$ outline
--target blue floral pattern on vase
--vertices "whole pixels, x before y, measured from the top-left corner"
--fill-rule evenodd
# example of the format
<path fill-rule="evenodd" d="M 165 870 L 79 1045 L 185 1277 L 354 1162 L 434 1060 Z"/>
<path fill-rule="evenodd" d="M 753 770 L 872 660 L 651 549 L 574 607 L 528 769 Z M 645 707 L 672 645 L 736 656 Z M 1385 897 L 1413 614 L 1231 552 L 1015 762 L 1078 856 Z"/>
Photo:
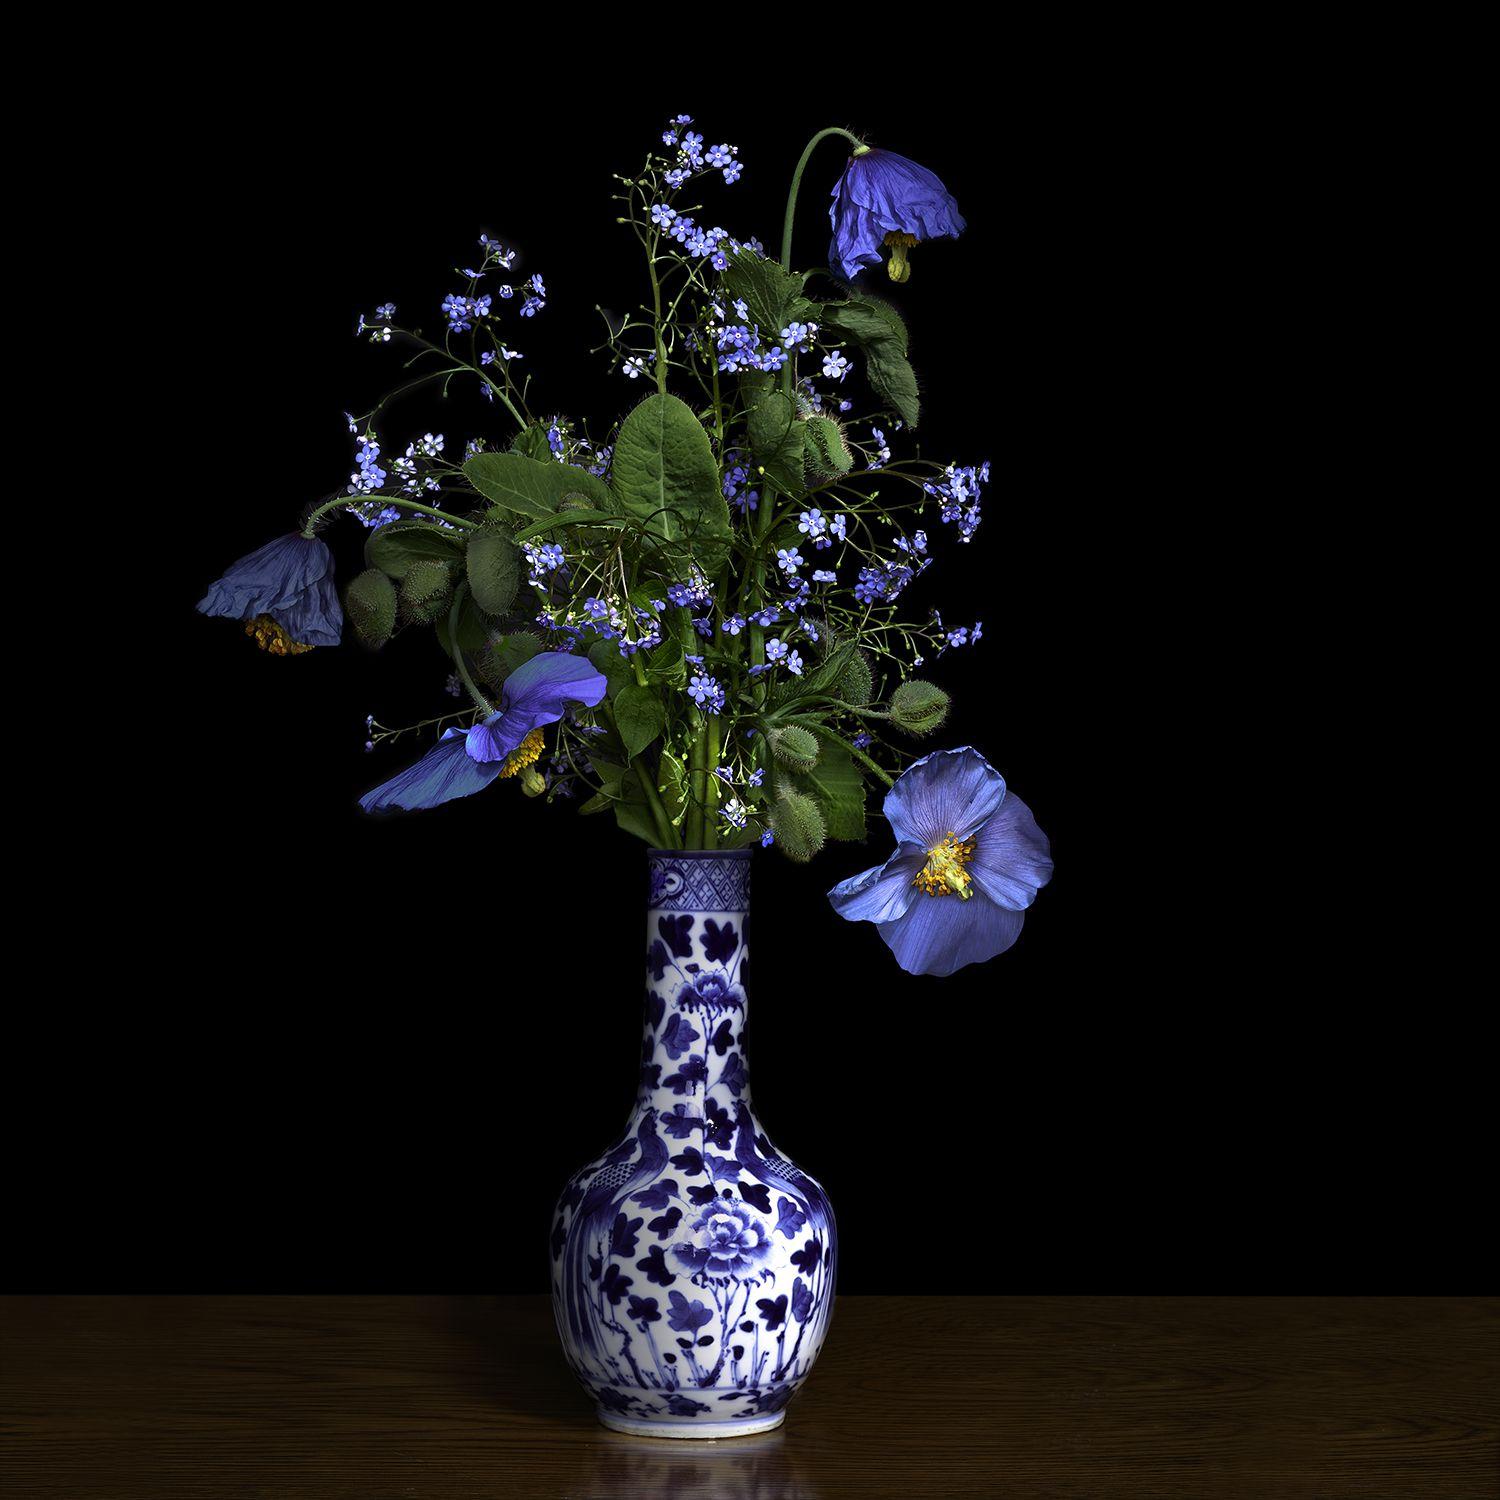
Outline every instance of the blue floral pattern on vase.
<path fill-rule="evenodd" d="M 764 1431 L 779 1424 L 820 1350 L 832 1308 L 836 1264 L 834 1219 L 824 1190 L 772 1147 L 753 1112 L 744 1044 L 747 1009 L 750 851 L 722 853 L 652 852 L 647 916 L 645 1029 L 637 1104 L 619 1144 L 572 1176 L 559 1202 L 550 1243 L 554 1310 L 567 1358 L 607 1427 L 642 1435 L 709 1438 Z"/>

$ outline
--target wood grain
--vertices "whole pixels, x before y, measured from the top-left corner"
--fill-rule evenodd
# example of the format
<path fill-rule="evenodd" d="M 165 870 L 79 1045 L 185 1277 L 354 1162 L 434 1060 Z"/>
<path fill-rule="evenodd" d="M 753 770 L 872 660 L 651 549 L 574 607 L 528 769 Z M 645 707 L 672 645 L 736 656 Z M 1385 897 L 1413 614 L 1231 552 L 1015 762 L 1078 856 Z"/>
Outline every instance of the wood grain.
<path fill-rule="evenodd" d="M 950 1497 L 1282 1497 L 1494 1500 L 1500 1489 L 1500 1299 L 841 1298 L 818 1370 L 777 1433 L 706 1445 L 634 1440 L 602 1430 L 563 1367 L 545 1298 L 279 1297 L 11 1298 L 0 1301 L 0 1491 L 8 1500 L 256 1497 L 260 1500 L 596 1499 L 745 1500 Z"/>

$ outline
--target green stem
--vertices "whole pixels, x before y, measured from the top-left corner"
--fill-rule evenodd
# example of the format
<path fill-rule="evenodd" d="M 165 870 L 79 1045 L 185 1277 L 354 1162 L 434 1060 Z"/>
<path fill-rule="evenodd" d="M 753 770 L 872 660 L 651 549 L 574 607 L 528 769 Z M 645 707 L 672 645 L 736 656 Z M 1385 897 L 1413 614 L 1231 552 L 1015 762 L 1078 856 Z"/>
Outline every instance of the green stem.
<path fill-rule="evenodd" d="M 705 759 L 705 791 L 709 799 L 709 805 L 706 810 L 704 836 L 706 849 L 715 849 L 718 843 L 717 806 L 719 795 L 719 778 L 714 774 L 719 763 L 722 745 L 720 717 L 712 716 L 709 722 L 707 751 Z"/>
<path fill-rule="evenodd" d="M 657 356 L 656 367 L 658 394 L 666 395 L 667 364 L 665 346 L 662 331 L 662 305 L 660 281 L 656 270 L 655 251 L 659 238 L 659 232 L 653 232 L 647 245 L 648 269 L 652 288 L 654 313 L 653 328 Z"/>
<path fill-rule="evenodd" d="M 346 494 L 319 506 L 309 515 L 302 532 L 303 537 L 310 538 L 314 535 L 317 521 L 331 510 L 356 504 L 369 503 L 381 503 L 439 518 L 460 529 L 478 529 L 478 524 L 433 507 L 387 495 L 381 494 L 363 498 Z"/>
<path fill-rule="evenodd" d="M 658 848 L 672 849 L 681 847 L 681 840 L 667 815 L 665 807 L 661 800 L 654 775 L 650 772 L 643 756 L 632 761 L 631 766 L 642 786 L 649 810 L 656 828 L 659 841 Z"/>
<path fill-rule="evenodd" d="M 456 589 L 448 620 L 449 643 L 452 649 L 453 659 L 461 679 L 470 695 L 486 717 L 494 713 L 494 708 L 487 698 L 476 687 L 469 673 L 459 641 L 458 633 L 459 617 L 468 592 L 468 583 L 463 583 Z"/>
<path fill-rule="evenodd" d="M 830 136 L 841 136 L 854 145 L 853 155 L 864 154 L 869 148 L 855 135 L 840 127 L 830 127 L 820 131 L 811 138 L 800 157 L 792 177 L 785 211 L 780 263 L 786 270 L 791 271 L 792 240 L 796 205 L 803 174 L 814 150 L 819 143 Z M 793 361 L 789 358 L 783 368 L 782 377 L 783 392 L 790 397 L 792 386 Z"/>

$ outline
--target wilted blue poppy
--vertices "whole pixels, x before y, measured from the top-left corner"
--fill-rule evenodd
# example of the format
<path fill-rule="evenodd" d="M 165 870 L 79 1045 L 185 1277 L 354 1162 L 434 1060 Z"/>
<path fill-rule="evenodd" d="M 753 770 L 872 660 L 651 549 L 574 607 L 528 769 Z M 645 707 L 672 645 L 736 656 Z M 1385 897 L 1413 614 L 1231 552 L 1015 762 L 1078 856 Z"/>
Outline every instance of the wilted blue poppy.
<path fill-rule="evenodd" d="M 339 645 L 343 614 L 334 581 L 331 552 L 320 539 L 295 533 L 278 538 L 234 563 L 195 606 L 200 613 L 248 621 L 247 630 L 263 648 L 279 655 L 298 654 L 315 646 Z"/>
<path fill-rule="evenodd" d="M 888 275 L 892 281 L 903 282 L 909 278 L 908 250 L 918 242 L 939 237 L 958 237 L 967 224 L 941 180 L 927 169 L 895 153 L 878 148 L 865 148 L 851 156 L 833 194 L 830 216 L 834 232 L 829 262 L 851 280 L 863 267 L 880 265 L 882 247 L 889 249 Z"/>
<path fill-rule="evenodd" d="M 427 756 L 359 799 L 365 811 L 429 808 L 477 792 L 495 778 L 513 775 L 529 767 L 541 752 L 541 727 L 559 720 L 570 703 L 594 707 L 605 695 L 607 680 L 587 660 L 561 652 L 543 652 L 529 659 L 505 679 L 497 712 L 466 731 L 450 727 Z"/>
<path fill-rule="evenodd" d="M 887 794 L 882 807 L 899 845 L 887 863 L 836 885 L 828 894 L 836 910 L 847 919 L 872 921 L 906 972 L 946 975 L 970 963 L 985 961 L 1010 947 L 1019 937 L 1026 909 L 1053 873 L 1048 841 L 1029 810 L 976 749 L 965 747 L 930 754 L 910 766 Z"/>

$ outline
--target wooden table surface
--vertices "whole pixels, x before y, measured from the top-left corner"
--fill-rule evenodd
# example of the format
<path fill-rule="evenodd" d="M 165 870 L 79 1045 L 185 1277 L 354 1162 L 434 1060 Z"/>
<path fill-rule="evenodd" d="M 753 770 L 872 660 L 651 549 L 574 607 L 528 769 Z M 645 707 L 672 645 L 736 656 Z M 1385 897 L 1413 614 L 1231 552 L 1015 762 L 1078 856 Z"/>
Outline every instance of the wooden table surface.
<path fill-rule="evenodd" d="M 6 1500 L 261 1497 L 289 1500 L 445 1500 L 449 1497 L 790 1500 L 794 1497 L 1215 1497 L 1344 1497 L 1491 1500 L 1500 1494 L 1500 1299 L 841 1298 L 819 1366 L 778 1432 L 710 1444 L 632 1439 L 603 1430 L 564 1368 L 545 1299 L 529 1297 L 274 1297 L 12 1298 L 0 1300 L 0 1492 Z"/>

